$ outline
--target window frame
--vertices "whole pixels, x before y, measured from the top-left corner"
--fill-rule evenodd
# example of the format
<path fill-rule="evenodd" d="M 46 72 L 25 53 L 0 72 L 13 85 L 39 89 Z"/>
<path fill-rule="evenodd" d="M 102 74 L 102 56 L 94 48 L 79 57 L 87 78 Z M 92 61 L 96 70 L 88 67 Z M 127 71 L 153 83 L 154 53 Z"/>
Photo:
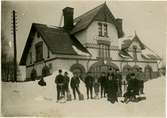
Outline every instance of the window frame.
<path fill-rule="evenodd" d="M 101 37 L 103 36 L 103 31 L 102 33 L 103 27 L 102 29 L 103 24 L 99 22 L 98 25 L 98 36 L 102 36 Z"/>
<path fill-rule="evenodd" d="M 44 56 L 43 53 L 43 42 L 42 41 L 38 42 L 35 46 L 36 56 L 36 62 L 41 61 L 43 60 L 43 56 Z M 38 48 L 41 48 L 41 52 L 42 50 L 41 54 L 42 56 L 40 57 L 37 56 L 40 54 Z"/>
<path fill-rule="evenodd" d="M 103 37 L 108 37 L 108 25 L 109 24 L 105 23 L 98 22 L 98 36 Z"/>
<path fill-rule="evenodd" d="M 104 37 L 108 37 L 108 25 L 105 23 L 103 24 L 104 28 Z"/>

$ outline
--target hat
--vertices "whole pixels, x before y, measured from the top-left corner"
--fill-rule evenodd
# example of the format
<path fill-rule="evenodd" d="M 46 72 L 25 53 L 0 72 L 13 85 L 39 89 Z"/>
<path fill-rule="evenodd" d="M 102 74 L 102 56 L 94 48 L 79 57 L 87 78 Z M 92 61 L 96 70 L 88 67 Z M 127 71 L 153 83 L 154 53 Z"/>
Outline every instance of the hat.
<path fill-rule="evenodd" d="M 63 72 L 61 71 L 63 70 L 59 69 L 59 73 Z"/>
<path fill-rule="evenodd" d="M 133 73 L 131 73 L 131 76 L 135 76 L 135 74 Z"/>

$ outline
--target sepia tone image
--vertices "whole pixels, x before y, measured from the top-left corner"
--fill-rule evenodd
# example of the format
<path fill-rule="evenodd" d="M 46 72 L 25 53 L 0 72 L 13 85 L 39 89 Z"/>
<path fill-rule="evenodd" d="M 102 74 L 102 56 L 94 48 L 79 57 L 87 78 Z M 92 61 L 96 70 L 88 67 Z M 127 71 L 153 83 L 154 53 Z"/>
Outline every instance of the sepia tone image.
<path fill-rule="evenodd" d="M 2 1 L 1 5 L 1 86 L 2 90 L 1 95 L 1 116 L 14 117 L 22 116 L 59 117 L 139 117 L 141 118 L 146 117 L 165 118 L 165 90 L 166 86 L 165 82 L 166 70 L 166 24 L 167 2 L 149 1 L 112 1 L 108 0 L 90 1 L 74 0 L 70 1 L 66 0 L 62 1 L 15 1 Z"/>

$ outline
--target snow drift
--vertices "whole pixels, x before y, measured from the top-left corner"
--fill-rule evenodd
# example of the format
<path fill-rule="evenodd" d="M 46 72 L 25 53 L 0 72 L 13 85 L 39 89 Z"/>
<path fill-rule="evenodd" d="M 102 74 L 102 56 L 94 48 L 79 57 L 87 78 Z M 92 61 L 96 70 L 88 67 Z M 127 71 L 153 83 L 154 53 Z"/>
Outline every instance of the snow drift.
<path fill-rule="evenodd" d="M 106 98 L 101 99 L 97 100 L 85 100 L 83 101 L 75 100 L 62 104 L 56 103 L 56 96 L 57 98 L 56 90 L 56 86 L 54 82 L 54 78 L 52 76 L 44 78 L 45 82 L 46 80 L 47 86 L 43 87 L 42 87 L 38 85 L 38 81 L 29 82 L 15 83 L 11 83 L 3 82 L 2 85 L 2 112 L 4 116 L 55 116 L 60 117 L 64 116 L 75 117 L 81 116 L 88 117 L 94 116 L 93 117 L 129 117 L 165 117 L 165 81 L 164 77 L 159 78 L 157 79 L 151 80 L 145 83 L 145 92 L 147 99 L 138 103 L 132 103 L 126 104 L 118 103 L 112 104 L 107 101 Z M 86 96 L 86 92 L 85 85 L 81 80 L 80 90 L 84 95 L 85 96 Z"/>

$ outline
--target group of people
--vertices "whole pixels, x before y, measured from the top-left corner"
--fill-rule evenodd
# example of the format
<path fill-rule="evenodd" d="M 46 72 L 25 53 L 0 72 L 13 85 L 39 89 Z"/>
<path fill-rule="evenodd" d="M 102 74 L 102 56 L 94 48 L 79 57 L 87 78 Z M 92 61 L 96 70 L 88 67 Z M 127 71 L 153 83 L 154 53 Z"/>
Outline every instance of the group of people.
<path fill-rule="evenodd" d="M 123 77 L 119 70 L 117 69 L 110 68 L 108 72 L 107 73 L 105 72 L 99 73 L 102 75 L 98 78 L 95 78 L 93 77 L 91 72 L 88 72 L 86 76 L 83 80 L 85 84 L 87 95 L 87 99 L 97 99 L 105 97 L 107 97 L 107 100 L 111 102 L 112 103 L 119 102 L 118 99 L 118 97 L 125 97 L 123 98 L 125 99 L 120 102 L 127 103 L 130 101 L 134 101 L 137 97 L 135 97 L 144 94 L 143 90 L 144 88 L 144 75 L 141 68 L 135 69 L 138 71 L 132 72 L 128 71 L 126 75 L 126 77 Z M 77 73 L 73 73 L 73 77 L 70 79 L 67 72 L 66 71 L 63 75 L 62 70 L 59 70 L 59 74 L 57 75 L 55 79 L 55 83 L 57 88 L 57 101 L 61 100 L 61 99 L 66 97 L 68 101 L 72 100 L 70 91 L 70 87 L 71 87 L 73 95 L 74 101 L 76 98 L 76 92 L 80 101 L 84 99 L 84 97 L 79 87 L 80 83 L 80 78 Z M 100 96 L 99 94 L 100 92 Z"/>
<path fill-rule="evenodd" d="M 81 93 L 79 89 L 80 80 L 76 73 L 74 73 L 72 79 L 71 77 L 71 82 L 70 79 L 68 76 L 68 74 L 66 71 L 63 76 L 62 74 L 62 70 L 59 70 L 59 75 L 56 76 L 55 81 L 55 82 L 57 86 L 57 101 L 66 96 L 67 96 L 67 99 L 70 100 L 71 100 L 71 95 L 69 89 L 69 82 L 71 87 L 71 88 L 73 92 L 74 100 L 76 99 L 76 92 L 77 92 L 79 99 L 83 99 L 83 95 Z"/>
<path fill-rule="evenodd" d="M 118 69 L 110 69 L 108 73 L 102 72 L 100 77 L 98 78 L 94 78 L 92 77 L 90 72 L 88 72 L 88 74 L 85 79 L 85 81 L 87 92 L 87 99 L 89 99 L 89 94 L 90 96 L 90 98 L 93 99 L 93 94 L 92 96 L 93 90 L 94 87 L 95 98 L 94 96 L 95 99 L 99 98 L 99 91 L 101 94 L 101 98 L 106 97 L 108 98 L 106 99 L 112 103 L 118 102 L 118 97 L 124 97 L 123 103 L 127 103 L 130 101 L 135 101 L 137 97 L 136 96 L 142 95 L 144 94 L 143 89 L 144 91 L 144 79 L 145 81 L 144 75 L 142 71 L 142 68 L 137 68 L 135 72 L 130 72 L 128 69 L 128 73 L 127 73 L 125 78 L 123 78 L 121 73 L 120 73 Z"/>

